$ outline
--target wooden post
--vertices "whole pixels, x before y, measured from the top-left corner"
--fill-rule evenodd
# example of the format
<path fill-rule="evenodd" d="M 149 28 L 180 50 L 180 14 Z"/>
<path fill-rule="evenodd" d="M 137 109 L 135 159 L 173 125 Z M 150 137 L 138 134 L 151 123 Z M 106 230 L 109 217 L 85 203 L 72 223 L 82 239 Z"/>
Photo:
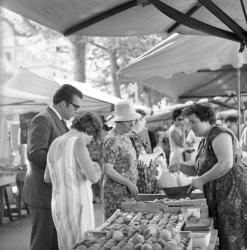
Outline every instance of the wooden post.
<path fill-rule="evenodd" d="M 241 134 L 241 94 L 240 96 L 241 88 L 241 73 L 239 68 L 237 68 L 237 95 L 238 105 L 237 109 L 238 125 L 238 132 L 237 130 L 238 139 L 240 142 Z"/>

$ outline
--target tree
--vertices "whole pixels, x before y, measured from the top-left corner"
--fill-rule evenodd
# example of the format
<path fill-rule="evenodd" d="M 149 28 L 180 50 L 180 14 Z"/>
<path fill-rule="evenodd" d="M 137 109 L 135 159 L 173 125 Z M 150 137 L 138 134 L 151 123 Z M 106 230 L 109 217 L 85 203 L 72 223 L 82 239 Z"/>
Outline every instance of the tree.
<path fill-rule="evenodd" d="M 143 86 L 133 87 L 134 85 L 127 82 L 120 83 L 117 79 L 116 74 L 118 69 L 127 65 L 133 60 L 162 40 L 164 36 L 158 35 L 152 35 L 154 36 L 132 37 L 123 37 L 117 38 L 113 37 L 105 38 L 91 38 L 88 53 L 87 62 L 91 67 L 87 69 L 90 71 L 89 76 L 90 81 L 94 83 L 97 86 L 104 86 L 104 89 L 108 89 L 111 94 L 110 87 L 111 83 L 113 84 L 114 94 L 118 96 L 118 91 L 121 92 L 121 96 L 127 98 L 131 98 L 137 102 L 137 96 L 141 103 L 151 106 L 154 103 L 156 103 L 161 100 L 164 96 L 156 92 L 156 91 L 145 88 Z M 138 93 L 135 92 L 138 90 Z M 94 72 L 94 74 L 90 72 Z"/>
<path fill-rule="evenodd" d="M 164 96 L 143 86 L 134 87 L 137 83 L 127 83 L 118 81 L 116 73 L 118 69 L 127 65 L 134 59 L 155 45 L 162 40 L 165 36 L 158 35 L 135 37 L 81 37 L 76 35 L 66 38 L 60 34 L 44 27 L 18 15 L 8 11 L 8 15 L 4 17 L 4 21 L 12 32 L 15 38 L 16 43 L 22 42 L 28 44 L 29 49 L 35 54 L 40 55 L 47 64 L 54 65 L 58 67 L 66 69 L 74 75 L 74 79 L 78 81 L 92 83 L 92 85 L 104 91 L 119 97 L 130 98 L 134 100 L 150 106 L 160 101 Z"/>

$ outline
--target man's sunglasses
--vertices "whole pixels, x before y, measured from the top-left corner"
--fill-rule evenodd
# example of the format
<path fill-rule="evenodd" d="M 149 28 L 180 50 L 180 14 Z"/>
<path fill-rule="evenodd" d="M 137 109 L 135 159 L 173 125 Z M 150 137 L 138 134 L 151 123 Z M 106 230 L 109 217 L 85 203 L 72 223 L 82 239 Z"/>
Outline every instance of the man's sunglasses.
<path fill-rule="evenodd" d="M 67 102 L 72 105 L 75 109 L 76 110 L 80 108 L 80 106 L 71 102 Z"/>

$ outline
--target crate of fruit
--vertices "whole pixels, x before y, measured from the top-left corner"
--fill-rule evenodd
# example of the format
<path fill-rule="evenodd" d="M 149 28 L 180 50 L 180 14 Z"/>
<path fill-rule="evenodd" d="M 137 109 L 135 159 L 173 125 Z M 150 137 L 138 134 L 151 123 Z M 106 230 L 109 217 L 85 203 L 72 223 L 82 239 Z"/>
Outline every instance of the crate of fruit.
<path fill-rule="evenodd" d="M 179 200 L 181 201 L 175 200 L 176 201 L 172 200 L 163 199 L 161 200 L 150 201 L 142 202 L 144 201 L 135 202 L 137 201 L 130 202 L 126 202 L 122 203 L 121 209 L 124 211 L 131 211 L 136 212 L 140 211 L 145 212 L 153 212 L 151 211 L 157 212 L 161 211 L 172 212 L 186 212 L 191 214 L 195 213 L 199 216 L 209 217 L 208 216 L 208 207 L 207 207 L 205 199 L 191 201 L 193 200 Z"/>
<path fill-rule="evenodd" d="M 200 213 L 204 216 L 208 216 L 208 207 L 206 201 L 206 199 L 196 199 L 182 198 L 178 200 L 179 199 L 170 199 L 166 197 L 161 198 L 163 199 L 155 199 L 151 201 L 139 201 L 127 202 L 122 204 L 122 208 L 126 210 L 127 209 L 142 210 L 142 209 L 146 210 L 149 209 L 150 211 L 155 210 L 160 210 L 165 208 L 163 207 L 173 208 L 169 210 L 173 209 L 178 211 L 182 209 L 187 209 L 192 208 L 190 209 L 198 208 Z"/>
<path fill-rule="evenodd" d="M 103 224 L 94 230 L 87 232 L 83 240 L 75 245 L 74 249 L 92 249 L 90 250 L 97 249 L 137 249 L 174 249 L 187 250 L 192 249 L 192 237 L 190 232 L 181 232 L 181 229 L 184 224 L 185 219 L 181 213 L 170 213 L 162 211 L 156 212 L 126 212 L 118 210 Z"/>

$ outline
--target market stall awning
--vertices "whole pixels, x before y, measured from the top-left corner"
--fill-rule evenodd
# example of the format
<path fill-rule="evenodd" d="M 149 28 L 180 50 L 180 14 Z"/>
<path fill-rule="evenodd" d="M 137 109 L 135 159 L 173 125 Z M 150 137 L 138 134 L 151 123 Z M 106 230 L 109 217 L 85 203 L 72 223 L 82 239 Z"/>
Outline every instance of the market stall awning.
<path fill-rule="evenodd" d="M 141 35 L 159 33 L 171 33 L 175 31 L 184 34 L 202 34 L 205 32 L 237 41 L 242 41 L 246 40 L 245 28 L 246 26 L 245 14 L 246 14 L 245 6 L 241 5 L 241 1 L 233 0 L 215 0 L 212 2 L 209 0 L 182 0 L 178 1 L 170 0 L 117 0 L 109 0 L 105 1 L 93 0 L 44 0 L 40 1 L 36 0 L 2 0 L 0 4 L 5 7 L 44 26 L 48 27 L 65 35 L 69 35 L 75 33 L 86 36 L 114 36 Z"/>
<path fill-rule="evenodd" d="M 132 63 L 118 72 L 119 80 L 127 81 L 138 82 L 144 85 L 176 98 L 184 98 L 226 96 L 236 93 L 237 89 L 237 85 L 236 68 L 241 68 L 241 93 L 247 93 L 247 86 L 246 82 L 247 76 L 247 52 L 239 53 L 239 46 L 235 43 L 231 41 L 211 36 L 190 36 L 174 35 L 161 43 L 138 58 Z"/>
<path fill-rule="evenodd" d="M 50 80 L 33 73 L 28 70 L 25 69 L 21 70 L 11 79 L 3 86 L 4 90 L 0 96 L 0 113 L 4 111 L 7 112 L 13 111 L 15 109 L 20 113 L 28 109 L 30 112 L 30 106 L 33 111 L 40 110 L 40 106 L 45 106 L 52 103 L 52 97 L 56 90 L 63 84 L 70 84 L 78 88 L 82 92 L 84 96 L 81 109 L 80 111 L 94 111 L 104 113 L 110 112 L 113 110 L 114 104 L 120 100 L 122 100 L 118 98 L 100 91 L 92 87 L 85 83 L 78 82 L 61 79 L 54 79 Z M 8 90 L 14 90 L 12 92 Z"/>

